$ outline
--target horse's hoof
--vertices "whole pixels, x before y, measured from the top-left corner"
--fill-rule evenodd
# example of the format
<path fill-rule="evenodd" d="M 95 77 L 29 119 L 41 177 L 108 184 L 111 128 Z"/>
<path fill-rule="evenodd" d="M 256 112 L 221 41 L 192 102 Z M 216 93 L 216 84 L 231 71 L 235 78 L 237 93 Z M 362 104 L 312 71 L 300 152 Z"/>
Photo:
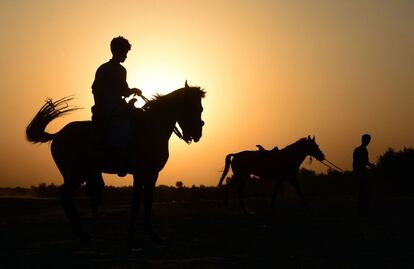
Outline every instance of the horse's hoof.
<path fill-rule="evenodd" d="M 241 212 L 246 215 L 255 215 L 255 212 L 254 211 L 250 211 L 245 208 L 241 208 Z"/>
<path fill-rule="evenodd" d="M 154 232 L 150 232 L 149 236 L 152 242 L 157 243 L 163 243 L 165 240 L 160 237 Z"/>
<path fill-rule="evenodd" d="M 244 213 L 244 214 L 249 215 L 256 215 L 256 212 L 254 211 L 249 211 L 245 210 Z"/>
<path fill-rule="evenodd" d="M 91 237 L 89 234 L 78 227 L 73 229 L 73 234 L 79 238 L 81 242 L 85 242 L 90 241 Z"/>
<path fill-rule="evenodd" d="M 89 242 L 91 240 L 91 236 L 88 233 L 84 232 L 80 232 L 79 235 L 78 235 L 81 242 Z"/>
<path fill-rule="evenodd" d="M 161 243 L 165 241 L 157 235 L 150 235 L 150 239 L 155 243 Z"/>
<path fill-rule="evenodd" d="M 139 249 L 143 250 L 142 249 L 142 248 L 138 246 L 137 241 L 134 239 L 129 238 L 127 241 L 127 246 L 131 251 L 135 251 Z"/>
<path fill-rule="evenodd" d="M 94 212 L 92 213 L 92 217 L 96 220 L 101 218 L 101 217 L 100 213 Z"/>

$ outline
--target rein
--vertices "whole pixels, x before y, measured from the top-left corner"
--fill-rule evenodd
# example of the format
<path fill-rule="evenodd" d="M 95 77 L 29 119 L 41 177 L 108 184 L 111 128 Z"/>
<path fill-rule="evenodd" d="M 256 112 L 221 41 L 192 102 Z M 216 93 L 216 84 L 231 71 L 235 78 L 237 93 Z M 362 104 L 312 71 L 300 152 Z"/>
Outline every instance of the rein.
<path fill-rule="evenodd" d="M 190 142 L 192 141 L 187 142 L 183 137 L 183 135 L 180 130 L 179 130 L 177 126 L 174 126 L 173 133 L 174 131 L 175 135 L 186 142 L 188 144 L 192 143 Z M 139 94 L 134 94 L 140 97 L 141 97 L 147 104 L 150 100 L 147 98 L 142 94 L 138 95 Z"/>

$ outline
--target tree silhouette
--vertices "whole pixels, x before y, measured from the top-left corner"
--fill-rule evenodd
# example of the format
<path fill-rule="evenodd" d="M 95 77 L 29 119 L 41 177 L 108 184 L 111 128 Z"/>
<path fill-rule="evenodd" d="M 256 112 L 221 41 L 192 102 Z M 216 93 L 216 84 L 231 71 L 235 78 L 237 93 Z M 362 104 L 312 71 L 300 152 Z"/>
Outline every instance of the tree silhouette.
<path fill-rule="evenodd" d="M 184 185 L 182 181 L 177 181 L 176 183 L 176 187 L 179 189 L 183 188 Z"/>
<path fill-rule="evenodd" d="M 413 171 L 414 163 L 414 148 L 405 148 L 399 151 L 395 151 L 394 149 L 390 148 L 384 154 L 379 157 L 378 162 L 378 167 L 380 172 L 387 180 L 391 181 L 393 195 L 414 195 L 414 169 Z"/>

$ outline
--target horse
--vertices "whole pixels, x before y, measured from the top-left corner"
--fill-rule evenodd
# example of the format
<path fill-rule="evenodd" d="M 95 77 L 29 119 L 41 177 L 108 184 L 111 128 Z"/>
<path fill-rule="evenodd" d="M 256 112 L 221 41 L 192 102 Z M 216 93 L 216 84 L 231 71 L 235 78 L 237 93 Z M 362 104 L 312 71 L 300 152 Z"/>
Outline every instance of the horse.
<path fill-rule="evenodd" d="M 229 181 L 225 186 L 224 193 L 225 191 L 224 204 L 228 203 L 228 194 L 229 190 L 235 183 L 239 184 L 238 193 L 240 206 L 244 212 L 247 212 L 245 206 L 243 196 L 243 192 L 245 184 L 249 177 L 253 175 L 262 179 L 274 181 L 273 192 L 271 202 L 271 208 L 275 210 L 275 200 L 278 189 L 283 181 L 287 181 L 293 186 L 300 198 L 304 207 L 308 210 L 308 206 L 305 200 L 297 179 L 299 168 L 302 163 L 308 155 L 312 156 L 321 162 L 326 158 L 315 141 L 315 137 L 311 138 L 309 136 L 306 138 L 302 138 L 280 150 L 276 147 L 269 151 L 258 145 L 259 150 L 253 151 L 243 151 L 236 153 L 228 154 L 225 158 L 225 168 L 217 186 L 221 186 L 231 166 L 233 173 L 233 180 Z"/>
<path fill-rule="evenodd" d="M 161 240 L 151 226 L 150 219 L 152 208 L 154 189 L 159 173 L 165 165 L 169 157 L 168 143 L 173 131 L 189 145 L 192 141 L 198 142 L 202 136 L 202 130 L 204 123 L 201 118 L 203 109 L 202 100 L 205 96 L 206 92 L 199 87 L 189 87 L 186 80 L 184 87 L 165 95 L 157 95 L 146 103 L 141 109 L 131 109 L 131 120 L 133 139 L 131 147 L 133 154 L 132 159 L 127 166 L 127 173 L 133 175 L 133 191 L 128 233 L 128 243 L 132 246 L 136 244 L 135 233 L 135 221 L 140 207 L 142 195 L 144 202 L 144 230 L 154 242 Z M 62 206 L 72 228 L 72 232 L 84 242 L 90 239 L 89 234 L 82 228 L 81 221 L 73 200 L 74 191 L 85 183 L 87 189 L 96 210 L 96 205 L 104 185 L 102 173 L 117 174 L 118 168 L 114 158 L 99 146 L 96 132 L 92 121 L 75 121 L 69 123 L 56 133 L 50 134 L 45 131 L 46 126 L 53 120 L 78 108 L 69 106 L 67 102 L 73 99 L 65 97 L 57 101 L 47 100 L 26 128 L 26 134 L 28 142 L 37 143 L 51 142 L 51 154 L 63 178 L 63 183 L 60 187 L 60 191 Z M 177 122 L 182 132 L 176 126 Z"/>

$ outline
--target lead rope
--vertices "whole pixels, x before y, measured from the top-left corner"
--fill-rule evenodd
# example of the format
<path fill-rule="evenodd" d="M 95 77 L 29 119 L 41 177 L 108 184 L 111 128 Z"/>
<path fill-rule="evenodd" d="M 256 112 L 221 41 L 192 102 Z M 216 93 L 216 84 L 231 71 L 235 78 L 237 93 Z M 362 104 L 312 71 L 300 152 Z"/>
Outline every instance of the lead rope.
<path fill-rule="evenodd" d="M 344 170 L 339 167 L 328 160 L 326 159 L 323 160 L 323 161 L 319 161 L 323 164 L 329 168 L 333 170 L 335 170 L 339 172 L 344 172 Z M 329 162 L 328 163 L 328 164 L 323 162 L 324 161 Z"/>

